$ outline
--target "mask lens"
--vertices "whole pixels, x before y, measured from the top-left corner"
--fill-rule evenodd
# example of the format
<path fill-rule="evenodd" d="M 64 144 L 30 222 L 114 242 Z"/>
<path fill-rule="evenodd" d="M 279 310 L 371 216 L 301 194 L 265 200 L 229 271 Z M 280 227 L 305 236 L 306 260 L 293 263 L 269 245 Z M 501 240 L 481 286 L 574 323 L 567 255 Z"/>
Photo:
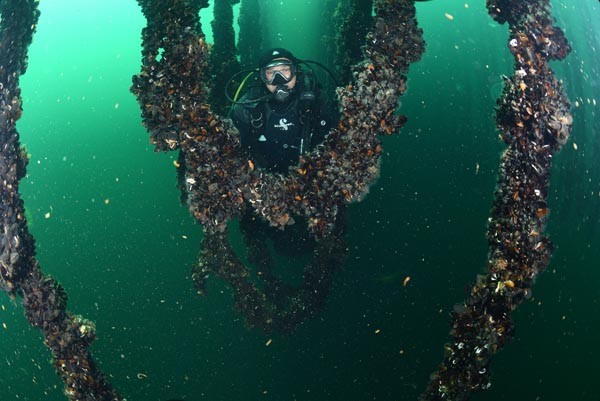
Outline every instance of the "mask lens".
<path fill-rule="evenodd" d="M 265 83 L 269 85 L 278 84 L 284 84 L 288 82 L 295 76 L 296 72 L 296 68 L 293 64 L 286 60 L 285 62 L 281 62 L 272 63 L 262 68 L 261 69 L 261 78 Z"/>

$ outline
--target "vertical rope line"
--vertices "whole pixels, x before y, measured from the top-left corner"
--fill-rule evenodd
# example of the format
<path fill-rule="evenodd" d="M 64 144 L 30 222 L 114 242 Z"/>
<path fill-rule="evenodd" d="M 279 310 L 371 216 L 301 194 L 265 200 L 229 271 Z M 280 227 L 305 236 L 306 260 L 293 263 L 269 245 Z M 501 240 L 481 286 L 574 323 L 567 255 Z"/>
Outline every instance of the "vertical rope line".
<path fill-rule="evenodd" d="M 513 77 L 505 79 L 504 91 L 497 103 L 496 119 L 501 139 L 509 146 L 503 155 L 487 235 L 489 247 L 487 274 L 478 277 L 466 301 L 454 307 L 451 335 L 454 339 L 444 347 L 445 356 L 437 372 L 433 373 L 428 386 L 420 400 L 467 400 L 472 392 L 490 387 L 489 366 L 491 359 L 514 335 L 514 325 L 511 313 L 526 299 L 530 298 L 533 284 L 536 278 L 548 265 L 552 249 L 552 243 L 544 234 L 548 212 L 547 204 L 552 154 L 561 149 L 569 137 L 572 121 L 569 102 L 548 64 L 549 60 L 565 58 L 571 49 L 559 27 L 554 27 L 548 0 L 488 0 L 487 5 L 490 15 L 501 24 L 508 22 L 510 34 L 508 46 L 515 60 Z"/>
<path fill-rule="evenodd" d="M 21 296 L 26 316 L 31 325 L 40 328 L 44 336 L 44 342 L 52 352 L 52 362 L 57 372 L 65 383 L 65 393 L 72 401 L 118 401 L 123 400 L 112 388 L 94 361 L 89 350 L 95 337 L 95 326 L 93 322 L 72 314 L 66 310 L 67 295 L 58 282 L 41 271 L 35 253 L 35 242 L 28 230 L 23 203 L 18 190 L 20 179 L 25 176 L 27 157 L 20 145 L 16 124 L 22 113 L 19 78 L 27 69 L 27 49 L 31 42 L 39 16 L 36 0 L 13 0 L 0 2 L 1 23 L 0 28 L 0 245 L 0 288 L 9 294 Z"/>

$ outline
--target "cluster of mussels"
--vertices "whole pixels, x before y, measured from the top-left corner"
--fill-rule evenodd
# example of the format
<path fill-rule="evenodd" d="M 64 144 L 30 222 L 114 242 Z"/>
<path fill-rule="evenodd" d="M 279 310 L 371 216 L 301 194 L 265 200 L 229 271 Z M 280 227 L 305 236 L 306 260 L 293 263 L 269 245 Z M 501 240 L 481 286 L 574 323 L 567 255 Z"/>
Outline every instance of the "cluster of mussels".
<path fill-rule="evenodd" d="M 22 252 L 26 247 L 20 234 L 24 225 L 23 205 L 18 193 L 18 182 L 25 174 L 27 159 L 20 148 L 16 122 L 22 115 L 19 82 L 20 75 L 26 70 L 27 48 L 31 42 L 35 25 L 40 14 L 32 2 L 21 1 L 14 4 L 0 3 L 0 14 L 2 18 L 0 28 L 0 49 L 2 53 L 0 60 L 0 193 L 0 288 L 11 294 L 18 290 L 19 279 L 22 275 L 21 271 L 26 262 Z"/>
<path fill-rule="evenodd" d="M 142 71 L 133 78 L 132 92 L 136 95 L 142 109 L 143 123 L 150 133 L 150 140 L 158 150 L 166 151 L 179 148 L 182 138 L 206 134 L 206 130 L 201 131 L 200 126 L 208 109 L 205 100 L 206 89 L 200 78 L 207 73 L 207 46 L 202 35 L 197 34 L 202 31 L 197 15 L 201 7 L 207 7 L 209 0 L 195 1 L 165 1 L 139 0 L 138 2 L 149 24 L 142 30 Z M 178 18 L 167 18 L 175 14 Z"/>
<path fill-rule="evenodd" d="M 338 0 L 334 13 L 333 19 L 338 23 L 334 25 L 337 29 L 332 35 L 331 41 L 335 43 L 335 64 L 338 77 L 342 82 L 350 81 L 352 76 L 351 67 L 355 61 L 360 59 L 362 55 L 361 50 L 362 42 L 371 27 L 372 12 L 373 4 L 373 0 Z M 332 18 L 328 14 L 327 18 Z"/>
<path fill-rule="evenodd" d="M 405 73 L 410 63 L 419 59 L 424 47 L 421 30 L 416 25 L 414 2 L 409 0 L 381 0 L 375 2 L 376 15 L 372 32 L 367 35 L 363 61 L 353 67 L 353 83 L 337 90 L 342 117 L 338 126 L 331 131 L 325 142 L 304 157 L 285 175 L 255 169 L 253 161 L 245 159 L 240 149 L 239 135 L 230 120 L 224 119 L 213 113 L 207 103 L 208 90 L 202 79 L 207 76 L 208 49 L 198 19 L 199 2 L 138 0 L 149 23 L 143 32 L 143 54 L 142 71 L 135 77 L 132 89 L 142 108 L 143 121 L 157 150 L 181 149 L 179 166 L 185 173 L 183 183 L 190 212 L 203 226 L 205 236 L 198 264 L 193 271 L 193 278 L 199 293 L 204 291 L 206 277 L 213 271 L 231 284 L 234 289 L 237 307 L 246 315 L 249 322 L 270 322 L 274 315 L 300 316 L 292 311 L 321 303 L 299 294 L 308 294 L 311 285 L 321 285 L 319 292 L 325 294 L 329 285 L 328 273 L 323 271 L 333 259 L 342 260 L 341 243 L 336 224 L 338 214 L 345 204 L 361 199 L 377 176 L 381 151 L 380 134 L 388 135 L 398 131 L 406 118 L 395 114 L 399 97 L 405 90 Z M 247 279 L 249 273 L 234 253 L 227 241 L 227 225 L 230 220 L 248 211 L 276 227 L 283 228 L 294 223 L 294 216 L 305 218 L 313 235 L 322 239 L 323 248 L 317 248 L 314 263 L 305 270 L 305 286 L 289 298 L 285 308 L 281 309 Z M 277 326 L 290 327 L 294 324 L 283 323 Z M 294 317 L 281 320 L 286 322 L 295 321 Z"/>
<path fill-rule="evenodd" d="M 95 336 L 94 324 L 66 311 L 66 295 L 62 287 L 53 279 L 42 273 L 36 260 L 34 239 L 28 231 L 23 204 L 18 191 L 19 180 L 25 175 L 27 157 L 19 144 L 19 136 L 15 126 L 22 113 L 18 83 L 27 66 L 27 49 L 31 41 L 39 15 L 36 0 L 0 1 L 0 12 L 2 19 L 0 29 L 0 50 L 2 55 L 0 63 L 0 273 L 0 288 L 11 295 L 20 295 L 23 299 L 23 306 L 28 320 L 33 326 L 40 327 L 44 335 L 46 345 L 51 349 L 54 366 L 66 384 L 65 392 L 71 400 L 119 401 L 121 397 L 115 393 L 95 364 L 88 350 Z"/>
<path fill-rule="evenodd" d="M 249 69 L 258 65 L 260 56 L 260 50 L 262 47 L 262 35 L 255 35 L 256 27 L 260 26 L 261 12 L 259 0 L 244 0 L 241 4 L 238 18 L 239 32 L 237 47 L 239 53 L 241 69 Z"/>
<path fill-rule="evenodd" d="M 323 236 L 332 230 L 341 205 L 361 199 L 368 191 L 370 184 L 377 178 L 381 149 L 380 134 L 388 135 L 397 132 L 406 119 L 394 113 L 398 105 L 398 99 L 405 89 L 405 75 L 409 64 L 419 59 L 424 49 L 422 34 L 416 23 L 414 3 L 410 1 L 376 1 L 374 23 L 364 48 L 364 60 L 353 67 L 353 83 L 337 90 L 341 115 L 339 125 L 330 132 L 323 144 L 302 158 L 298 166 L 292 167 L 286 176 L 253 172 L 250 185 L 243 189 L 243 196 L 257 213 L 269 221 L 272 225 L 282 227 L 293 222 L 291 215 L 304 216 L 308 221 L 309 227 L 316 236 Z"/>
<path fill-rule="evenodd" d="M 270 173 L 254 168 L 254 164 L 243 157 L 240 151 L 239 137 L 231 122 L 212 113 L 206 102 L 207 90 L 201 79 L 206 77 L 208 52 L 197 16 L 197 10 L 192 2 L 168 1 L 160 2 L 139 0 L 149 24 L 143 31 L 143 63 L 141 73 L 134 77 L 133 91 L 142 107 L 143 120 L 158 151 L 180 148 L 185 156 L 185 180 L 190 210 L 207 232 L 225 231 L 228 221 L 237 216 L 248 206 L 273 225 L 282 228 L 294 222 L 292 215 L 306 216 L 315 235 L 323 235 L 333 228 L 339 205 L 361 198 L 377 175 L 381 147 L 378 135 L 395 133 L 401 126 L 405 118 L 394 113 L 405 87 L 405 78 L 402 74 L 410 63 L 418 59 L 424 48 L 421 32 L 416 25 L 413 1 L 380 1 L 376 3 L 377 14 L 373 31 L 368 35 L 364 61 L 354 67 L 354 83 L 338 90 L 342 117 L 338 127 L 333 129 L 325 142 L 302 160 L 285 175 Z"/>
<path fill-rule="evenodd" d="M 492 17 L 501 23 L 508 21 L 510 32 L 509 48 L 515 59 L 514 76 L 506 79 L 502 97 L 498 101 L 496 120 L 503 140 L 508 146 L 503 157 L 488 230 L 489 255 L 487 275 L 478 277 L 465 303 L 455 306 L 453 313 L 452 343 L 446 344 L 444 361 L 433 375 L 422 400 L 466 400 L 471 392 L 489 387 L 489 365 L 491 356 L 512 338 L 515 329 L 510 313 L 525 299 L 530 298 L 534 280 L 548 265 L 552 249 L 550 240 L 543 236 L 548 212 L 547 201 L 552 153 L 560 149 L 568 139 L 572 122 L 569 103 L 563 93 L 561 84 L 554 76 L 547 63 L 552 59 L 563 59 L 571 50 L 561 30 L 553 25 L 548 0 L 522 1 L 488 0 L 488 8 Z"/>
<path fill-rule="evenodd" d="M 209 274 L 214 274 L 228 283 L 233 290 L 235 308 L 243 315 L 248 326 L 261 328 L 266 334 L 273 331 L 286 334 L 291 332 L 302 323 L 311 318 L 323 307 L 332 287 L 334 274 L 343 266 L 347 251 L 345 239 L 345 226 L 342 219 L 339 218 L 333 231 L 316 243 L 311 262 L 305 266 L 301 286 L 295 287 L 278 278 L 274 273 L 274 266 L 266 239 L 261 232 L 262 226 L 250 223 L 246 220 L 242 220 L 241 225 L 248 251 L 248 260 L 256 266 L 259 279 L 262 285 L 262 292 L 250 277 L 250 272 L 240 260 L 224 237 L 225 233 L 206 233 L 203 239 L 199 262 L 193 269 L 192 277 L 199 295 L 205 292 L 206 279 Z"/>
<path fill-rule="evenodd" d="M 240 70 L 240 64 L 236 56 L 235 35 L 233 25 L 233 6 L 241 0 L 214 1 L 213 13 L 214 18 L 211 24 L 214 39 L 214 43 L 211 49 L 208 62 L 211 68 L 210 91 L 209 102 L 213 111 L 223 115 L 227 113 L 230 105 L 229 102 L 223 94 L 223 90 L 227 85 L 230 78 Z"/>

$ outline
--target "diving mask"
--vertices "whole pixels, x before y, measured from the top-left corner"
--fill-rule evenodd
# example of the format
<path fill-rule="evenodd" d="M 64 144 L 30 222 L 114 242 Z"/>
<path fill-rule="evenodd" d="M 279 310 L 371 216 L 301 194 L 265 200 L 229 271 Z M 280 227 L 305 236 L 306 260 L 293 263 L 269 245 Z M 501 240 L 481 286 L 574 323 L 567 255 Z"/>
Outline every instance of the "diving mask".
<path fill-rule="evenodd" d="M 260 76 L 263 82 L 268 85 L 273 85 L 277 86 L 284 85 L 291 81 L 296 76 L 297 68 L 292 62 L 286 59 L 279 60 L 275 60 L 260 69 Z"/>

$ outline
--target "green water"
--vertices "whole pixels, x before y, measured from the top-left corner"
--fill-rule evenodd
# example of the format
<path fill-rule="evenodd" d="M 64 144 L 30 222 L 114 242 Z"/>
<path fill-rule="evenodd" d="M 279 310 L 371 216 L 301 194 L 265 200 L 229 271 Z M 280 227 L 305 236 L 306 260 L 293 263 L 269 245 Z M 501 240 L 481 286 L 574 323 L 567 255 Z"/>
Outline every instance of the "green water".
<path fill-rule="evenodd" d="M 24 114 L 17 127 L 32 159 L 21 188 L 43 270 L 57 277 L 69 293 L 69 309 L 97 322 L 98 337 L 92 351 L 114 386 L 131 401 L 187 400 L 236 401 L 415 400 L 442 357 L 452 305 L 463 300 L 471 282 L 485 266 L 487 250 L 485 232 L 503 146 L 495 134 L 493 108 L 500 89 L 500 74 L 511 74 L 512 58 L 506 47 L 507 30 L 491 20 L 482 2 L 434 1 L 418 3 L 418 18 L 428 45 L 421 62 L 412 66 L 401 110 L 410 119 L 399 135 L 386 139 L 381 177 L 363 203 L 350 207 L 348 242 L 351 249 L 345 270 L 338 274 L 326 311 L 288 337 L 265 337 L 261 332 L 248 330 L 233 309 L 229 288 L 216 279 L 209 282 L 209 297 L 200 300 L 193 291 L 189 271 L 197 256 L 201 231 L 180 203 L 173 164 L 176 154 L 155 154 L 140 120 L 138 104 L 128 90 L 132 76 L 140 70 L 140 31 L 146 23 L 134 0 L 40 0 L 41 18 L 29 52 L 29 68 L 22 80 Z M 492 362 L 492 388 L 473 400 L 569 400 L 598 401 L 597 365 L 600 355 L 597 340 L 600 327 L 600 104 L 600 53 L 600 5 L 596 0 L 553 1 L 554 12 L 575 50 L 565 61 L 553 64 L 574 104 L 575 125 L 571 140 L 555 160 L 550 198 L 549 233 L 556 246 L 551 265 L 538 279 L 533 298 L 515 312 L 517 336 Z M 21 307 L 0 293 L 0 355 L 0 400 L 64 400 L 63 386 L 53 370 L 39 331 L 28 326 Z M 318 1 L 270 1 L 270 14 L 277 17 L 268 27 L 277 34 L 273 44 L 288 46 L 302 59 L 319 56 Z M 203 29 L 210 39 L 210 9 L 202 12 Z M 401 284 L 406 275 L 412 277 L 406 288 Z"/>

